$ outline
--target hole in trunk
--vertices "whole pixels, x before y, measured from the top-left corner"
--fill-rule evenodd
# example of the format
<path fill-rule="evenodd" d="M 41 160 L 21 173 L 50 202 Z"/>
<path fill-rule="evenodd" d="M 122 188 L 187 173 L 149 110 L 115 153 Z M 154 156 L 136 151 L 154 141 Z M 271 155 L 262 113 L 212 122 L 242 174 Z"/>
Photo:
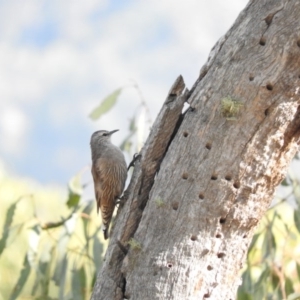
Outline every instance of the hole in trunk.
<path fill-rule="evenodd" d="M 217 176 L 218 175 L 214 174 L 211 176 L 211 180 L 217 180 Z"/>
<path fill-rule="evenodd" d="M 210 150 L 211 148 L 211 143 L 207 143 L 205 147 L 206 147 L 206 149 Z"/>
<path fill-rule="evenodd" d="M 259 42 L 259 43 L 261 46 L 265 46 L 266 42 L 266 38 L 264 37 L 262 37 Z"/>
<path fill-rule="evenodd" d="M 226 175 L 225 178 L 225 180 L 229 181 L 233 178 L 229 175 Z"/>
<path fill-rule="evenodd" d="M 196 241 L 197 239 L 198 238 L 194 235 L 192 235 L 191 238 L 192 241 Z"/>
<path fill-rule="evenodd" d="M 179 205 L 179 203 L 178 202 L 174 202 L 173 204 L 172 202 L 172 206 L 173 210 L 177 210 Z"/>
<path fill-rule="evenodd" d="M 233 184 L 234 188 L 238 189 L 240 187 L 240 183 L 238 182 L 236 182 Z"/>
<path fill-rule="evenodd" d="M 222 224 L 224 224 L 226 222 L 226 218 L 220 218 L 219 222 Z"/>

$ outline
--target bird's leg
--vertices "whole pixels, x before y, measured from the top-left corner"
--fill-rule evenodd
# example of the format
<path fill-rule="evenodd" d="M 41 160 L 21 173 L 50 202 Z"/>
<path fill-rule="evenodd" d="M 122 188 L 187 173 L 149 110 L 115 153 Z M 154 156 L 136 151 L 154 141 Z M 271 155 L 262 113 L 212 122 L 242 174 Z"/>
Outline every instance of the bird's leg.
<path fill-rule="evenodd" d="M 121 197 L 117 197 L 115 203 L 115 205 L 118 205 L 118 207 L 123 206 L 128 197 L 128 191 L 126 190 Z"/>
<path fill-rule="evenodd" d="M 127 169 L 128 170 L 133 166 L 134 166 L 136 161 L 141 158 L 141 154 L 135 153 L 132 160 L 129 165 Z"/>
<path fill-rule="evenodd" d="M 119 205 L 123 203 L 123 197 L 118 197 L 117 199 L 116 197 L 115 205 Z"/>

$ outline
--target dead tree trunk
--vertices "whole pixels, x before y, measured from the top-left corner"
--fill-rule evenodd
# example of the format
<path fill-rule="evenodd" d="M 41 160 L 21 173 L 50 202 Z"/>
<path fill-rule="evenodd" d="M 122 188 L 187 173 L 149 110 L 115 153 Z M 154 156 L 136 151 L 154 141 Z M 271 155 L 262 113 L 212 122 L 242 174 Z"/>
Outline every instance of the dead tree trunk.
<path fill-rule="evenodd" d="M 254 230 L 269 206 L 276 187 L 284 177 L 288 166 L 298 148 L 300 131 L 300 21 L 300 1 L 284 0 L 252 0 L 228 32 L 214 47 L 206 65 L 202 69 L 199 77 L 191 91 L 184 92 L 183 78 L 179 77 L 171 89 L 141 154 L 141 160 L 137 162 L 127 194 L 127 203 L 119 210 L 103 267 L 98 276 L 92 299 L 231 299 L 235 299 L 237 287 L 241 282 L 240 274 Z M 181 114 L 184 102 L 188 102 L 190 106 L 186 113 Z"/>

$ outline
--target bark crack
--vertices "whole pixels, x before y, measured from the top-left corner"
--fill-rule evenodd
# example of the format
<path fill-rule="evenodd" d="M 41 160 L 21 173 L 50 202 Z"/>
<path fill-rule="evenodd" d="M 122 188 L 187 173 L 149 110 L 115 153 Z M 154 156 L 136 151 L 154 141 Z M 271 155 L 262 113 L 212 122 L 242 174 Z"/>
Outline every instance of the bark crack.
<path fill-rule="evenodd" d="M 141 151 L 139 160 L 136 162 L 130 184 L 124 194 L 127 200 L 123 205 L 119 207 L 115 223 L 111 231 L 110 250 L 106 255 L 106 262 L 98 276 L 103 276 L 100 274 L 106 274 L 106 269 L 111 269 L 109 276 L 115 283 L 114 294 L 111 299 L 127 299 L 126 290 L 126 275 L 127 271 L 126 262 L 127 252 L 130 251 L 128 242 L 134 235 L 139 225 L 145 207 L 149 198 L 149 194 L 155 180 L 155 176 L 167 151 L 170 144 L 177 132 L 182 120 L 183 116 L 182 112 L 184 104 L 187 98 L 188 92 L 183 93 L 185 86 L 182 76 L 179 76 L 174 83 L 170 90 L 162 108 L 152 128 L 146 143 Z M 97 295 L 93 294 L 92 299 L 101 299 L 101 289 L 105 289 L 105 285 L 100 285 L 97 289 Z M 114 266 L 112 271 L 111 265 Z"/>

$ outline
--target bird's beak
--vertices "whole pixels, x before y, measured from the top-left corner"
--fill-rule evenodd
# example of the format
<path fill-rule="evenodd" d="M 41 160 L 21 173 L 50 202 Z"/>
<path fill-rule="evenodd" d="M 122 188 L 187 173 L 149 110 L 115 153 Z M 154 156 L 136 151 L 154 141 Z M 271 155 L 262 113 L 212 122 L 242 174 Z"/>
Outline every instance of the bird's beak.
<path fill-rule="evenodd" d="M 116 132 L 120 130 L 118 129 L 116 130 L 111 131 L 110 130 L 109 135 L 111 135 Z"/>

